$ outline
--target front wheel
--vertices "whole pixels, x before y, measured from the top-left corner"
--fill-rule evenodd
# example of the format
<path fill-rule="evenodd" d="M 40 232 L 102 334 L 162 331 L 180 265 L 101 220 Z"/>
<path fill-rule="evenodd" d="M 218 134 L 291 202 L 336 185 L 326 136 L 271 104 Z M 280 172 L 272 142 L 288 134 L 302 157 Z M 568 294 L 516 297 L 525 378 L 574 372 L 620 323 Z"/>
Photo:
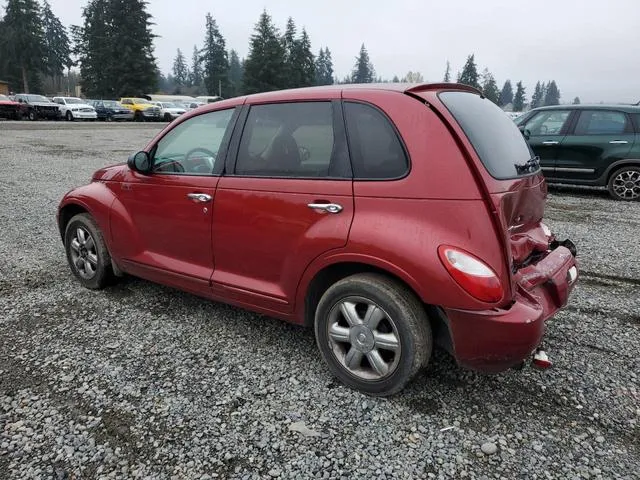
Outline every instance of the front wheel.
<path fill-rule="evenodd" d="M 90 289 L 100 289 L 106 286 L 112 278 L 113 274 L 110 255 L 106 247 L 101 231 L 93 218 L 89 214 L 83 213 L 74 216 L 69 222 L 65 230 L 65 247 L 68 263 L 73 273 L 83 286 Z"/>
<path fill-rule="evenodd" d="M 422 303 L 407 287 L 383 275 L 366 273 L 354 275 L 339 281 L 329 288 L 321 298 L 315 314 L 315 333 L 318 346 L 325 361 L 334 375 L 349 387 L 374 396 L 387 396 L 399 392 L 429 360 L 432 349 L 432 335 L 430 325 Z"/>
<path fill-rule="evenodd" d="M 30 121 L 36 121 L 38 118 L 38 116 L 35 110 L 30 110 L 28 114 L 28 117 Z"/>
<path fill-rule="evenodd" d="M 74 117 L 73 119 L 73 113 L 72 115 L 71 111 L 67 111 L 66 114 L 66 120 L 69 121 L 73 121 Z"/>
<path fill-rule="evenodd" d="M 634 201 L 640 200 L 640 167 L 634 166 L 627 166 L 621 168 L 613 173 L 610 178 L 607 186 L 610 196 L 617 200 Z"/>

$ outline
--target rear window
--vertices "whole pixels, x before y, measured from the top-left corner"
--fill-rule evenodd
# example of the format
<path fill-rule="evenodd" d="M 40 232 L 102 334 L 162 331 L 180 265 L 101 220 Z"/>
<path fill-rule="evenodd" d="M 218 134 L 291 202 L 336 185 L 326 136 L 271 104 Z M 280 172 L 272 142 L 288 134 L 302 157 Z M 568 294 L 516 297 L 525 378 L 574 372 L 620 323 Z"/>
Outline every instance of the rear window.
<path fill-rule="evenodd" d="M 516 125 L 502 110 L 489 100 L 483 98 L 477 94 L 451 91 L 439 93 L 439 97 L 454 117 L 467 136 L 488 172 L 495 178 L 500 179 L 515 178 L 537 172 L 539 168 L 538 162 L 530 162 L 533 156 L 530 148 Z"/>

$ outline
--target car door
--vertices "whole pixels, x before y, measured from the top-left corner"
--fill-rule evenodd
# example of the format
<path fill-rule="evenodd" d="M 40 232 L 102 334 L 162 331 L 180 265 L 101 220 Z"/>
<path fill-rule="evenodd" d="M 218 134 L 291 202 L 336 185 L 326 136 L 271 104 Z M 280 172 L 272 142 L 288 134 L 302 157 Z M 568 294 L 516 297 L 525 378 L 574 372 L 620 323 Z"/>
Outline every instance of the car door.
<path fill-rule="evenodd" d="M 527 120 L 524 126 L 525 137 L 528 136 L 528 142 L 536 156 L 540 158 L 541 167 L 544 175 L 550 177 L 555 177 L 555 165 L 559 146 L 565 136 L 571 114 L 571 110 L 567 109 L 552 109 L 540 111 Z"/>
<path fill-rule="evenodd" d="M 219 176 L 223 169 L 225 152 L 232 126 L 237 116 L 235 108 L 200 114 L 171 128 L 149 151 L 153 165 L 152 171 L 148 176 L 129 169 L 125 174 L 112 215 L 112 238 L 124 263 L 125 270 L 145 278 L 199 293 L 210 293 L 209 283 L 214 264 L 212 246 L 212 208 Z"/>
<path fill-rule="evenodd" d="M 242 132 L 234 135 L 231 148 L 235 149 L 227 174 L 220 179 L 214 209 L 214 249 L 216 264 L 212 278 L 214 291 L 228 301 L 241 305 L 257 307 L 266 312 L 291 313 L 298 283 L 307 266 L 321 254 L 345 246 L 354 211 L 351 174 L 340 104 L 335 101 L 307 101 L 246 106 Z"/>
<path fill-rule="evenodd" d="M 562 141 L 557 156 L 555 177 L 560 180 L 564 180 L 570 183 L 599 183 L 604 185 L 606 181 L 605 173 L 610 165 L 618 160 L 626 158 L 634 143 L 635 136 L 633 126 L 629 117 L 625 112 L 604 109 L 580 110 L 575 127 Z"/>

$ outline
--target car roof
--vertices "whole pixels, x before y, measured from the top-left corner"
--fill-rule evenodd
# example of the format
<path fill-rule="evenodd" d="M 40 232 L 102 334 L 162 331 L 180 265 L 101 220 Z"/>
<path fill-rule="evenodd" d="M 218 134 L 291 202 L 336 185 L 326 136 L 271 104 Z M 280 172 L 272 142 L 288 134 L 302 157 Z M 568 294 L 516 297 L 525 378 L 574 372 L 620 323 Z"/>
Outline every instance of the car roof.
<path fill-rule="evenodd" d="M 628 113 L 640 113 L 640 105 L 622 104 L 571 104 L 569 105 L 559 105 L 540 107 L 531 110 L 531 112 L 535 111 L 556 110 L 565 110 L 569 109 L 574 110 L 616 110 Z"/>

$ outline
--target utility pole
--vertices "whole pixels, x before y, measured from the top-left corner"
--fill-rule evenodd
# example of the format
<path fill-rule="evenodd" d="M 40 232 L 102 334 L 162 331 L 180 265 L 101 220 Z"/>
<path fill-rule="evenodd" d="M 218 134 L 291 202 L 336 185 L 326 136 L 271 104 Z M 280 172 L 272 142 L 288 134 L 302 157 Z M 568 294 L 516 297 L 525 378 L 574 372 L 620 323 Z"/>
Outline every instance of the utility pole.
<path fill-rule="evenodd" d="M 221 80 L 219 80 L 219 87 L 218 96 L 221 97 Z"/>

